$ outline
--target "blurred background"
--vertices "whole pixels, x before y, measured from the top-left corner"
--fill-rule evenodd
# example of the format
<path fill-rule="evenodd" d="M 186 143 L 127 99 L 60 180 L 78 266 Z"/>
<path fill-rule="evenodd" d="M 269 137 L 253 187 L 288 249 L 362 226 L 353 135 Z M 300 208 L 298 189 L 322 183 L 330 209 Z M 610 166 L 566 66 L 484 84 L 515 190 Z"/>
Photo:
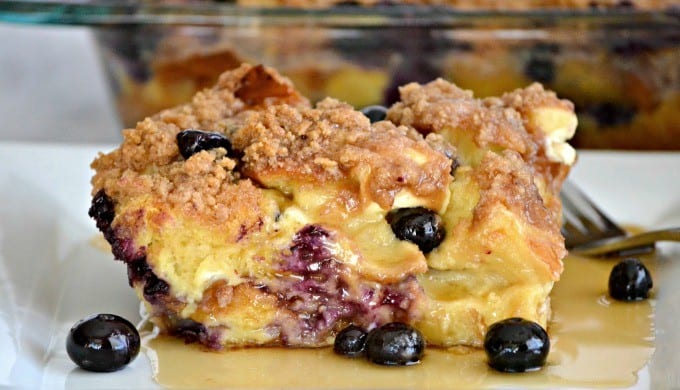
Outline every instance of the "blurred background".
<path fill-rule="evenodd" d="M 20 25 L 0 23 L 0 117 L 2 121 L 0 128 L 0 141 L 24 141 L 78 143 L 110 143 L 119 141 L 120 123 L 108 89 L 91 34 L 87 28 L 75 27 Z"/>
<path fill-rule="evenodd" d="M 368 7 L 349 3 L 323 10 L 300 10 L 280 8 L 252 8 L 208 2 L 169 2 L 99 2 L 75 1 L 38 3 L 9 0 L 0 5 L 0 140 L 79 143 L 118 142 L 121 129 L 161 110 L 189 101 L 195 93 L 214 84 L 221 72 L 237 67 L 242 62 L 263 63 L 288 76 L 302 93 L 314 102 L 330 95 L 360 108 L 374 104 L 390 105 L 398 99 L 398 87 L 412 81 L 424 83 L 441 76 L 480 97 L 494 96 L 538 82 L 574 103 L 580 126 L 573 143 L 580 148 L 647 150 L 680 150 L 680 12 L 667 0 L 640 3 L 659 4 L 658 9 L 639 9 L 633 6 L 568 10 L 532 10 L 511 14 L 495 12 L 458 13 L 444 8 L 397 6 L 389 2 Z"/>

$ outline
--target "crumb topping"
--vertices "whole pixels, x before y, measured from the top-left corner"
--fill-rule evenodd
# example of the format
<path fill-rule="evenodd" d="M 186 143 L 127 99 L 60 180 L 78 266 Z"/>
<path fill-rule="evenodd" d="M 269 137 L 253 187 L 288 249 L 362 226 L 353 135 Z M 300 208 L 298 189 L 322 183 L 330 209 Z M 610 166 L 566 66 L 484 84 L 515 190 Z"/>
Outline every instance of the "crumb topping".
<path fill-rule="evenodd" d="M 569 165 L 553 158 L 552 149 L 556 142 L 569 148 L 565 141 L 574 134 L 559 128 L 562 121 L 575 125 L 574 107 L 571 102 L 558 99 L 554 93 L 546 90 L 539 84 L 535 83 L 525 88 L 509 92 L 498 98 L 475 99 L 470 91 L 465 91 L 446 81 L 439 79 L 424 85 L 410 83 L 400 89 L 401 102 L 395 104 L 388 112 L 388 118 L 395 123 L 410 126 L 425 134 L 439 133 L 458 148 L 458 155 L 466 157 L 466 164 L 475 165 L 480 163 L 486 151 L 500 152 L 506 150 L 517 152 L 530 167 L 544 199 L 555 219 L 559 219 L 561 206 L 557 194 L 570 169 Z M 472 145 L 466 144 L 465 137 L 471 139 Z M 548 118 L 550 123 L 544 123 Z"/>
<path fill-rule="evenodd" d="M 439 143 L 441 150 L 445 149 L 443 140 L 433 137 L 428 141 L 411 129 L 384 121 L 371 125 L 368 119 L 350 106 L 332 99 L 325 99 L 313 109 L 298 109 L 288 106 L 274 106 L 250 116 L 243 127 L 234 134 L 233 142 L 236 148 L 243 150 L 244 174 L 266 184 L 280 188 L 285 192 L 289 192 L 289 183 L 296 185 L 306 183 L 323 184 L 334 182 L 343 188 L 352 188 L 358 185 L 368 191 L 369 201 L 375 201 L 385 209 L 391 208 L 395 196 L 401 189 L 407 189 L 416 196 L 426 198 L 432 196 L 441 197 L 451 179 L 449 175 L 451 160 L 444 154 L 431 146 Z"/>
<path fill-rule="evenodd" d="M 500 155 L 488 153 L 475 173 L 475 179 L 479 185 L 481 197 L 473 215 L 473 223 L 482 223 L 492 218 L 491 213 L 496 204 L 502 204 L 522 221 L 527 226 L 535 228 L 534 232 L 540 232 L 540 237 L 532 237 L 530 233 L 526 239 L 535 242 L 534 249 L 541 254 L 539 258 L 548 265 L 554 277 L 558 279 L 563 267 L 562 259 L 567 255 L 564 245 L 564 240 L 560 232 L 560 221 L 546 205 L 534 181 L 532 172 L 515 151 L 506 150 Z"/>
<path fill-rule="evenodd" d="M 450 129 L 471 135 L 478 147 L 486 149 L 497 146 L 516 151 L 524 155 L 530 155 L 535 154 L 535 146 L 522 124 L 522 119 L 519 113 L 499 103 L 498 99 L 474 99 L 471 91 L 465 91 L 441 78 L 424 85 L 412 83 L 400 88 L 401 102 L 396 103 L 388 112 L 388 118 L 396 123 L 412 126 L 424 134 Z"/>
<path fill-rule="evenodd" d="M 442 137 L 432 135 L 425 138 L 412 128 L 385 121 L 371 125 L 365 116 L 348 105 L 332 99 L 326 99 L 313 108 L 293 90 L 290 82 L 268 68 L 244 65 L 233 71 L 225 73 L 214 88 L 198 93 L 191 103 L 164 111 L 123 132 L 124 141 L 116 151 L 98 156 L 91 166 L 97 171 L 93 179 L 94 191 L 104 188 L 109 195 L 121 202 L 137 196 L 149 195 L 173 208 L 220 223 L 233 216 L 232 198 L 248 199 L 247 207 L 254 211 L 261 198 L 257 186 L 276 188 L 286 193 L 302 184 L 324 185 L 331 183 L 343 192 L 348 208 L 361 209 L 357 204 L 377 203 L 384 209 L 389 210 L 400 191 L 405 190 L 412 196 L 423 199 L 427 206 L 438 209 L 445 203 L 454 149 Z M 216 150 L 198 153 L 185 161 L 180 157 L 176 139 L 178 133 L 189 128 L 220 132 L 226 135 L 241 155 L 239 169 L 235 170 L 239 162 Z"/>
<path fill-rule="evenodd" d="M 527 223 L 547 232 L 552 232 L 555 236 L 559 236 L 560 227 L 557 222 L 546 208 L 533 179 L 532 173 L 522 161 L 520 156 L 512 151 L 504 151 L 502 155 L 488 153 L 475 173 L 475 179 L 480 187 L 481 198 L 475 210 L 474 220 L 484 220 L 490 218 L 485 211 L 486 205 L 502 204 Z"/>
<path fill-rule="evenodd" d="M 213 131 L 229 134 L 243 123 L 248 112 L 282 102 L 303 106 L 308 105 L 307 101 L 292 89 L 291 83 L 271 69 L 244 65 L 233 71 L 224 73 L 215 87 L 198 93 L 191 103 L 163 111 L 153 117 L 139 122 L 135 128 L 123 130 L 123 142 L 119 148 L 107 154 L 100 154 L 91 165 L 96 172 L 92 180 L 94 193 L 101 189 L 119 202 L 124 203 L 135 197 L 147 195 L 171 208 L 184 211 L 189 214 L 202 216 L 215 223 L 221 223 L 235 217 L 236 213 L 250 221 L 258 211 L 262 195 L 250 180 L 241 180 L 239 173 L 234 171 L 236 161 L 226 156 L 223 150 L 203 151 L 184 161 L 180 156 L 175 136 L 181 131 L 191 128 Z M 247 102 L 236 96 L 236 92 L 254 84 L 261 86 L 272 85 L 271 89 L 279 91 L 277 96 L 259 102 L 256 107 L 250 106 L 252 99 Z M 242 207 L 232 208 L 232 200 L 238 198 Z M 251 96 L 245 92 L 240 95 Z M 285 96 L 283 90 L 289 92 Z"/>

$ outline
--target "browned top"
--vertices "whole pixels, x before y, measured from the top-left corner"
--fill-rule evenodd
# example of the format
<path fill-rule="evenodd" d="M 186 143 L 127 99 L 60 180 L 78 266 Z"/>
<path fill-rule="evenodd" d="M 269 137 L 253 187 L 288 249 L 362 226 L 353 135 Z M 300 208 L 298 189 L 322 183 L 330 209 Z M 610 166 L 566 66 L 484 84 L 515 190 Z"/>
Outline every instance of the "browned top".
<path fill-rule="evenodd" d="M 548 142 L 546 133 L 532 124 L 530 114 L 532 110 L 545 107 L 558 108 L 573 112 L 573 103 L 557 98 L 554 92 L 547 91 L 539 84 L 535 83 L 526 88 L 509 92 L 498 98 L 475 99 L 470 91 L 465 91 L 446 81 L 439 79 L 424 85 L 412 83 L 400 88 L 401 102 L 396 103 L 388 112 L 388 118 L 396 123 L 411 126 L 425 134 L 433 132 L 460 138 L 466 136 L 473 140 L 472 150 L 461 150 L 463 156 L 473 155 L 479 151 L 488 150 L 496 151 L 511 150 L 520 154 L 525 162 L 531 166 L 532 170 L 555 195 L 558 191 L 570 168 L 564 164 L 549 160 L 545 148 Z M 555 204 L 553 209 L 560 208 L 559 204 Z"/>
<path fill-rule="evenodd" d="M 260 66 L 243 65 L 236 70 L 223 74 L 214 88 L 198 93 L 191 103 L 164 111 L 123 132 L 124 141 L 119 148 L 108 154 L 102 154 L 91 165 L 97 172 L 93 179 L 94 193 L 102 188 L 117 202 L 125 202 L 135 197 L 147 194 L 160 204 L 206 218 L 218 223 L 233 217 L 235 212 L 244 217 L 258 212 L 257 205 L 261 196 L 259 186 L 280 188 L 283 182 L 294 186 L 305 183 L 320 184 L 332 182 L 339 187 L 363 194 L 350 197 L 352 201 L 375 201 L 388 210 L 397 194 L 403 188 L 420 197 L 433 199 L 432 204 L 442 205 L 451 178 L 448 174 L 452 160 L 443 154 L 454 150 L 439 138 L 432 136 L 426 140 L 414 130 L 384 122 L 371 126 L 367 118 L 347 105 L 333 100 L 322 101 L 317 108 L 310 108 L 308 102 L 297 93 L 289 82 L 274 71 Z M 180 156 L 176 141 L 177 133 L 188 128 L 224 132 L 231 140 L 242 163 L 237 170 L 237 161 L 224 155 L 222 150 L 203 151 L 185 160 Z M 241 200 L 236 208 L 231 201 L 235 196 Z M 413 161 L 413 154 L 418 155 L 418 161 Z"/>
<path fill-rule="evenodd" d="M 527 240 L 533 243 L 532 247 L 549 267 L 553 275 L 558 278 L 562 271 L 563 265 L 561 261 L 567 254 L 562 236 L 560 232 L 560 222 L 546 205 L 534 183 L 532 172 L 516 153 L 508 150 L 499 155 L 488 153 L 479 167 L 475 172 L 475 180 L 479 183 L 481 196 L 473 217 L 473 223 L 488 221 L 495 206 L 500 203 L 513 213 L 517 218 L 528 226 L 534 227 L 541 233 L 534 236 L 528 234 Z"/>
<path fill-rule="evenodd" d="M 535 153 L 536 146 L 522 124 L 522 119 L 517 111 L 508 109 L 497 99 L 492 98 L 482 100 L 473 98 L 472 92 L 463 90 L 451 83 L 439 79 L 425 85 L 412 83 L 400 88 L 401 102 L 396 103 L 389 111 L 389 119 L 397 123 L 412 126 L 424 134 L 448 128 L 464 133 L 469 133 L 481 149 L 488 149 L 494 145 L 513 150 L 525 155 L 530 155 Z"/>
<path fill-rule="evenodd" d="M 241 211 L 231 207 L 231 200 L 237 195 L 244 212 L 254 218 L 258 210 L 257 205 L 261 196 L 260 191 L 248 180 L 239 180 L 239 173 L 234 171 L 237 162 L 225 156 L 223 151 L 217 150 L 200 152 L 185 161 L 180 157 L 176 141 L 176 134 L 188 128 L 216 131 L 228 133 L 239 126 L 249 108 L 247 103 L 234 95 L 243 87 L 243 80 L 255 72 L 261 75 L 261 69 L 246 64 L 233 71 L 223 74 L 214 88 L 198 93 L 191 103 L 164 111 L 137 124 L 136 128 L 123 131 L 123 142 L 119 148 L 107 154 L 102 154 L 91 164 L 96 173 L 92 180 L 94 193 L 102 188 L 117 202 L 124 202 L 141 195 L 151 195 L 157 202 L 193 214 L 202 215 L 217 222 L 228 220 Z M 274 96 L 264 103 L 255 98 L 249 99 L 248 103 L 266 105 L 284 102 L 305 107 L 309 103 L 295 91 L 289 82 L 270 69 L 263 84 L 273 84 L 272 89 L 285 89 L 290 94 Z M 248 91 L 241 94 L 249 96 Z"/>
<path fill-rule="evenodd" d="M 404 126 L 398 127 L 389 122 L 380 122 L 371 126 L 368 119 L 350 106 L 331 99 L 326 99 L 318 104 L 317 108 L 299 110 L 289 106 L 275 106 L 250 116 L 243 128 L 235 134 L 233 140 L 236 147 L 244 151 L 244 174 L 266 184 L 287 182 L 296 185 L 307 183 L 322 184 L 335 181 L 345 188 L 366 184 L 371 201 L 375 201 L 385 209 L 389 209 L 397 192 L 403 188 L 420 197 L 442 197 L 450 180 L 449 172 L 451 160 L 435 149 L 417 132 Z M 407 150 L 422 156 L 423 163 L 416 163 L 409 156 Z"/>

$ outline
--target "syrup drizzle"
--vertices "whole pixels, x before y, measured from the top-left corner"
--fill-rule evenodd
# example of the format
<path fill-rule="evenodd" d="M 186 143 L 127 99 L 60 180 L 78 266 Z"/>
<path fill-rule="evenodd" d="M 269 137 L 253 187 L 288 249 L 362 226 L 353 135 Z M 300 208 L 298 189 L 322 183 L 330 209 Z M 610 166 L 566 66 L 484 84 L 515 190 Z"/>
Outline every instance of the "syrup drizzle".
<path fill-rule="evenodd" d="M 643 369 L 654 351 L 653 300 L 629 303 L 613 301 L 607 295 L 607 281 L 615 260 L 598 260 L 569 257 L 565 261 L 565 271 L 552 292 L 553 318 L 549 326 L 552 348 L 547 365 L 541 371 L 519 374 L 501 374 L 489 368 L 483 351 L 468 348 L 438 349 L 429 347 L 421 365 L 403 368 L 377 366 L 360 359 L 352 359 L 336 356 L 330 348 L 316 349 L 251 348 L 216 352 L 208 351 L 197 345 L 186 345 L 180 340 L 154 334 L 147 335 L 143 348 L 151 362 L 154 378 L 161 385 L 171 388 L 268 388 L 272 387 L 281 388 L 349 389 L 384 388 L 489 388 L 507 386 L 523 388 L 588 387 L 627 387 L 636 383 L 638 372 Z M 654 277 L 654 258 L 645 258 L 645 262 Z"/>

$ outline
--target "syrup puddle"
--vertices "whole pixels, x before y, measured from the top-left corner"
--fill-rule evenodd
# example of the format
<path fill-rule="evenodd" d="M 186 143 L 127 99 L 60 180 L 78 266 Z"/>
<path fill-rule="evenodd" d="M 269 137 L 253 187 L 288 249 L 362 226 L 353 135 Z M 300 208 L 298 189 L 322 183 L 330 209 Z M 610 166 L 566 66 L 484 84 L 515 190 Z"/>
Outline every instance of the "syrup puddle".
<path fill-rule="evenodd" d="M 251 348 L 216 352 L 207 351 L 197 345 L 185 345 L 182 341 L 163 336 L 149 335 L 144 342 L 145 352 L 154 370 L 154 379 L 161 385 L 172 388 L 313 388 L 317 389 L 416 388 L 443 388 L 539 387 L 544 388 L 567 387 L 628 387 L 637 383 L 637 374 L 647 363 L 653 352 L 653 300 L 628 303 L 612 301 L 607 295 L 607 281 L 615 260 L 592 260 L 569 256 L 565 261 L 565 271 L 552 293 L 553 318 L 549 328 L 552 346 L 547 366 L 537 372 L 518 374 L 501 374 L 488 368 L 484 351 L 460 348 L 449 350 L 429 348 L 421 364 L 413 367 L 384 367 L 371 364 L 361 359 L 350 359 L 336 356 L 330 348 L 312 349 Z M 646 257 L 645 262 L 654 277 L 655 269 L 652 259 Z"/>

